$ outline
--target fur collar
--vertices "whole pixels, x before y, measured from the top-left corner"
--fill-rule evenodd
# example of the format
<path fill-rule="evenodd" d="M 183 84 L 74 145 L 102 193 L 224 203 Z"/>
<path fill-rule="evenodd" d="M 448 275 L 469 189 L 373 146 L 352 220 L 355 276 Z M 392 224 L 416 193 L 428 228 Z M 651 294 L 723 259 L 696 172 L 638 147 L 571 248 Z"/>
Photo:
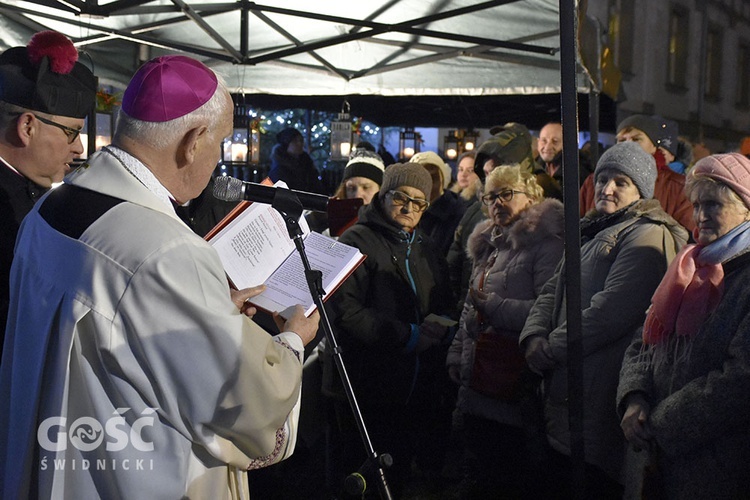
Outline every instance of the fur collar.
<path fill-rule="evenodd" d="M 463 189 L 458 188 L 454 190 L 464 201 L 473 201 L 479 198 L 479 195 L 481 195 L 482 189 L 482 185 L 481 181 L 477 179 L 474 183 L 470 183 L 469 186 Z"/>
<path fill-rule="evenodd" d="M 467 247 L 467 254 L 472 260 L 477 261 L 489 254 L 496 248 L 506 246 L 516 249 L 531 246 L 551 237 L 556 238 L 562 238 L 564 231 L 564 216 L 563 205 L 559 200 L 547 198 L 540 203 L 532 206 L 522 212 L 518 219 L 508 227 L 504 228 L 503 234 L 492 241 L 491 236 L 493 225 L 492 220 L 485 220 L 477 224 L 468 240 Z"/>

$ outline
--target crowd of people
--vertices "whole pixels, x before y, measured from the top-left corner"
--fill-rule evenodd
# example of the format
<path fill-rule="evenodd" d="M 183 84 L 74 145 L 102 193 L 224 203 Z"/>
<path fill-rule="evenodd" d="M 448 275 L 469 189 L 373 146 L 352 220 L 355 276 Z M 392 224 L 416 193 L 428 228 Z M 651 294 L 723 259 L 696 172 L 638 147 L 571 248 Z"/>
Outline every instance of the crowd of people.
<path fill-rule="evenodd" d="M 562 124 L 551 121 L 534 137 L 524 124 L 513 122 L 491 128 L 491 137 L 450 165 L 433 150 L 396 163 L 364 142 L 353 150 L 336 193 L 325 193 L 297 129 L 283 129 L 273 150 L 270 177 L 298 190 L 322 193 L 357 211 L 346 224 L 334 228 L 332 216 L 308 216 L 311 228 L 365 253 L 366 259 L 325 303 L 338 349 L 332 349 L 315 312 L 307 317 L 300 306 L 286 317 L 259 312 L 247 302 L 265 288 L 232 289 L 217 255 L 202 237 L 235 206 L 210 196 L 220 143 L 232 131 L 233 113 L 230 91 L 209 67 L 186 56 L 161 56 L 142 64 L 125 90 L 112 141 L 70 174 L 68 164 L 83 151 L 80 132 L 95 103 L 96 79 L 67 37 L 46 31 L 0 55 L 0 323 L 4 337 L 0 373 L 0 494 L 4 498 L 379 498 L 385 483 L 395 499 L 746 498 L 750 493 L 750 279 L 750 140 L 733 153 L 698 155 L 671 119 L 633 114 L 617 125 L 617 142 L 599 154 L 579 151 L 580 259 L 582 414 L 572 407 L 564 225 Z M 341 353 L 347 372 L 345 380 L 334 357 Z M 584 464 L 574 451 L 580 433 Z M 368 438 L 379 456 L 369 456 Z M 350 383 L 357 405 L 347 397 Z"/>

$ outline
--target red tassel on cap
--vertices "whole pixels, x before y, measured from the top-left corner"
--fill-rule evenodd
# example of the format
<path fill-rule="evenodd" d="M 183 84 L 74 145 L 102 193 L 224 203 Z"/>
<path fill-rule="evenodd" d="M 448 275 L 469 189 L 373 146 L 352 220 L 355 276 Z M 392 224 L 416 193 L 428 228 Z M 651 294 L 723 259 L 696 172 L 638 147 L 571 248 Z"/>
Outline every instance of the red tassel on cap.
<path fill-rule="evenodd" d="M 78 52 L 71 40 L 61 33 L 53 31 L 43 31 L 35 34 L 31 39 L 27 46 L 30 61 L 35 65 L 39 65 L 45 56 L 49 57 L 50 68 L 53 72 L 61 74 L 67 74 L 71 72 L 78 59 Z"/>

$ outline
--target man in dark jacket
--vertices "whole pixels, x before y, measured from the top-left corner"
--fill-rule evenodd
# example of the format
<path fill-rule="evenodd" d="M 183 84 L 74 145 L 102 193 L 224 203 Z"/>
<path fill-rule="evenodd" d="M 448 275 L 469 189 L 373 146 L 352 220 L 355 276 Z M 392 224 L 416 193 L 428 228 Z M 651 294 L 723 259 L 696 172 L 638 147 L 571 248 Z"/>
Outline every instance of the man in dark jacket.
<path fill-rule="evenodd" d="M 285 182 L 290 189 L 316 193 L 324 193 L 324 187 L 319 177 L 319 173 L 308 153 L 304 151 L 304 141 L 301 132 L 293 128 L 286 128 L 277 134 L 277 144 L 273 147 L 271 157 L 271 169 L 269 173 L 270 179 L 274 182 L 281 180 Z"/>
<path fill-rule="evenodd" d="M 538 157 L 536 168 L 534 172 L 540 185 L 544 189 L 545 197 L 563 200 L 563 132 L 562 125 L 558 122 L 548 122 L 540 131 L 537 143 Z M 584 180 L 594 171 L 585 153 L 579 151 L 579 186 L 583 184 Z"/>
<path fill-rule="evenodd" d="M 193 199 L 185 205 L 179 205 L 175 206 L 175 211 L 180 218 L 184 222 L 198 235 L 204 237 L 230 212 L 238 205 L 238 202 L 232 202 L 220 200 L 213 195 L 215 182 L 213 176 L 209 182 L 208 186 L 204 189 L 198 197 Z"/>
<path fill-rule="evenodd" d="M 534 172 L 537 177 L 537 181 L 543 188 L 545 192 L 545 197 L 551 197 L 562 200 L 562 158 L 563 144 L 562 125 L 557 122 L 549 122 L 540 131 L 537 143 L 537 148 L 539 155 L 535 171 Z"/>
<path fill-rule="evenodd" d="M 38 199 L 51 188 L 52 184 L 62 181 L 73 159 L 84 153 L 80 132 L 84 125 L 84 119 L 94 108 L 97 82 L 91 71 L 77 60 L 78 52 L 69 39 L 57 32 L 45 31 L 36 34 L 26 47 L 13 47 L 0 54 L 0 222 L 0 327 L 0 353 L 2 348 L 9 303 L 9 276 L 16 237 L 22 220 L 31 210 Z"/>

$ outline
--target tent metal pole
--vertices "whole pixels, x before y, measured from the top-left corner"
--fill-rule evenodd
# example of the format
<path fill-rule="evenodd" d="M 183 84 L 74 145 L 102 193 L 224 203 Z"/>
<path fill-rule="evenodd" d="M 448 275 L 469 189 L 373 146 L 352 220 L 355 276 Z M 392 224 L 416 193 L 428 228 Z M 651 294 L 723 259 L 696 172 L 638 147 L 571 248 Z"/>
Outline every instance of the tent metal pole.
<path fill-rule="evenodd" d="M 242 8 L 240 11 L 241 14 L 240 19 L 240 52 L 243 59 L 248 57 L 249 51 L 249 14 L 248 9 Z"/>
<path fill-rule="evenodd" d="M 709 21 L 706 3 L 701 3 L 699 10 L 701 17 L 700 48 L 698 92 L 697 101 L 697 110 L 696 110 L 698 126 L 697 137 L 697 142 L 701 145 L 704 141 L 704 129 L 703 125 L 704 117 L 704 106 L 707 81 L 707 67 L 708 45 L 707 41 L 708 37 L 708 29 Z"/>
<path fill-rule="evenodd" d="M 598 161 L 601 151 L 599 151 L 599 132 L 600 124 L 599 120 L 600 108 L 600 93 L 592 87 L 589 93 L 589 121 L 590 143 L 590 157 L 592 166 L 595 166 Z"/>
<path fill-rule="evenodd" d="M 561 92 L 561 104 L 563 131 L 563 176 L 565 231 L 565 265 L 564 269 L 567 323 L 567 351 L 569 422 L 572 465 L 570 483 L 573 498 L 584 498 L 584 469 L 582 377 L 583 359 L 581 320 L 580 226 L 579 221 L 579 185 L 577 78 L 577 26 L 578 16 L 575 0 L 560 0 Z"/>

